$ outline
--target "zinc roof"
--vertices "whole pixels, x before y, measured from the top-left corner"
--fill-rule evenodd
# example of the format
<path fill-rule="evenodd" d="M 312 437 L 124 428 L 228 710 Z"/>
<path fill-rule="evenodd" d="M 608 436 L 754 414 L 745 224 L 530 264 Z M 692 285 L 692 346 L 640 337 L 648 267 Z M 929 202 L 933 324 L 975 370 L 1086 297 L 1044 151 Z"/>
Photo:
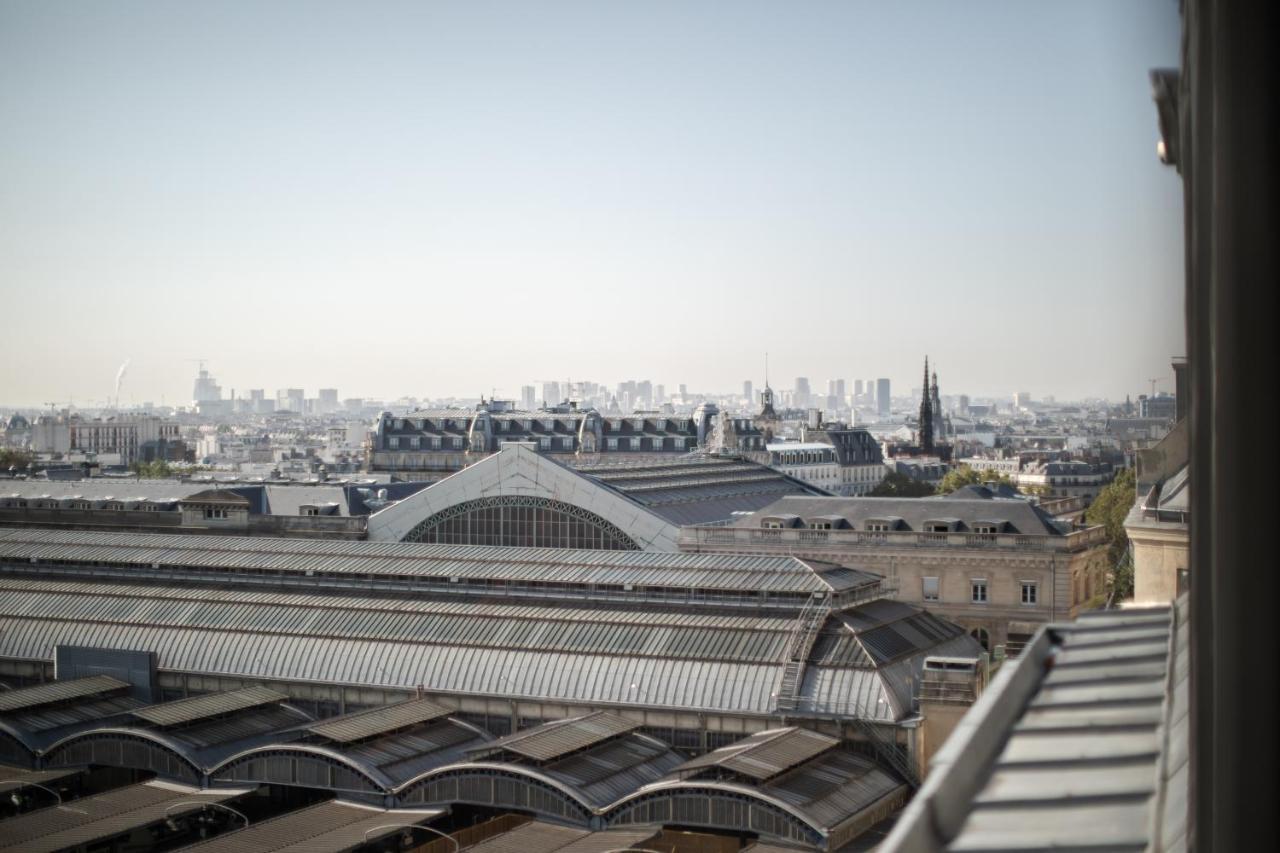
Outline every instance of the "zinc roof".
<path fill-rule="evenodd" d="M 83 770 L 79 768 L 58 768 L 46 770 L 35 770 L 13 766 L 5 764 L 0 764 L 0 793 L 4 794 L 34 784 L 49 786 L 60 780 L 80 774 Z"/>
<path fill-rule="evenodd" d="M 221 693 L 213 693 L 140 708 L 132 712 L 134 716 L 161 727 L 178 725 L 212 717 L 219 716 L 262 705 L 287 701 L 289 696 L 262 686 L 253 686 Z"/>
<path fill-rule="evenodd" d="M 588 836 L 590 831 L 537 821 L 527 823 L 507 832 L 482 841 L 469 848 L 469 853 L 553 853 L 563 847 Z"/>
<path fill-rule="evenodd" d="M 366 739 L 387 732 L 446 716 L 451 712 L 447 709 L 426 699 L 420 698 L 328 719 L 308 727 L 309 732 L 336 742 L 347 743 Z"/>
<path fill-rule="evenodd" d="M 1146 849 L 1163 816 L 1157 812 L 1162 755 L 1172 724 L 1185 723 L 1186 635 L 1186 596 L 1173 608 L 1131 609 L 1090 614 L 1072 623 L 1050 624 L 1041 629 L 1016 662 L 1005 666 L 936 756 L 930 777 L 886 843 L 886 850 L 989 851 L 1056 848 Z"/>
<path fill-rule="evenodd" d="M 64 681 L 56 681 L 24 688 L 18 688 L 0 693 L 0 715 L 78 699 L 85 697 L 126 690 L 130 687 L 128 683 L 107 675 L 99 675 Z"/>
<path fill-rule="evenodd" d="M 78 531 L 11 529 L 0 530 L 0 559 L 26 561 L 97 562 L 234 571 L 253 570 L 287 573 L 425 577 L 447 582 L 451 578 L 547 584 L 666 587 L 801 593 L 824 592 L 832 590 L 812 564 L 794 557 L 581 550 L 378 542 L 151 534 L 124 534 Z"/>
<path fill-rule="evenodd" d="M 210 853 L 274 853 L 279 850 L 294 853 L 340 853 L 360 846 L 367 840 L 372 841 L 390 834 L 404 831 L 402 824 L 417 824 L 442 815 L 442 810 L 418 809 L 403 809 L 389 810 L 335 800 L 331 800 L 284 814 L 182 849 Z M 414 840 L 420 842 L 429 840 L 425 833 L 413 832 Z"/>
<path fill-rule="evenodd" d="M 597 712 L 583 716 L 550 722 L 494 740 L 474 750 L 473 754 L 490 754 L 500 752 L 513 753 L 537 762 L 548 761 L 585 748 L 600 742 L 634 730 L 639 725 L 617 715 L 606 712 Z"/>
<path fill-rule="evenodd" d="M 75 800 L 64 806 L 52 806 L 7 819 L 0 826 L 0 850 L 14 849 L 29 853 L 51 853 L 104 839 L 163 820 L 167 817 L 198 811 L 204 803 L 225 801 L 246 794 L 244 789 L 203 790 L 167 783 L 152 781 L 116 789 L 100 794 Z M 179 802 L 189 804 L 175 808 Z"/>
<path fill-rule="evenodd" d="M 791 727 L 760 732 L 686 762 L 675 770 L 680 776 L 714 767 L 722 768 L 757 781 L 769 779 L 836 746 L 840 740 L 806 729 Z"/>

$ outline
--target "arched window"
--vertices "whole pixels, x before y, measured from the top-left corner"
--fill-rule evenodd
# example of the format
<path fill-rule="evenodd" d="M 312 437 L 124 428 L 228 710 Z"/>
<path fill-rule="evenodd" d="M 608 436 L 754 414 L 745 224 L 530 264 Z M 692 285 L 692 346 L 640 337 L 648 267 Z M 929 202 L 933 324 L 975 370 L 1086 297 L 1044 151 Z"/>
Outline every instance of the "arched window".
<path fill-rule="evenodd" d="M 620 529 L 602 517 L 571 504 L 535 496 L 497 496 L 462 502 L 436 513 L 414 527 L 402 541 L 424 543 L 620 550 L 640 550 L 638 544 Z"/>

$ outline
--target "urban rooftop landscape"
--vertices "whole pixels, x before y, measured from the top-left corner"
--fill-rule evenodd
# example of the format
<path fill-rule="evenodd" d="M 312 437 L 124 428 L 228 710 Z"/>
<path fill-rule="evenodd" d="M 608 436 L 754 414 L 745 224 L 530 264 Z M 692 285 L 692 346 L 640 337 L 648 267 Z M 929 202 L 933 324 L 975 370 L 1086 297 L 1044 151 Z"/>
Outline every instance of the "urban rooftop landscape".
<path fill-rule="evenodd" d="M 657 853 L 1248 851 L 1273 848 L 1276 634 L 1260 455 L 1276 397 L 1266 389 L 1276 276 L 1272 35 L 1261 4 L 1227 0 L 1029 4 L 425 2 L 0 2 L 0 313 L 10 356 L 0 374 L 0 852 Z"/>

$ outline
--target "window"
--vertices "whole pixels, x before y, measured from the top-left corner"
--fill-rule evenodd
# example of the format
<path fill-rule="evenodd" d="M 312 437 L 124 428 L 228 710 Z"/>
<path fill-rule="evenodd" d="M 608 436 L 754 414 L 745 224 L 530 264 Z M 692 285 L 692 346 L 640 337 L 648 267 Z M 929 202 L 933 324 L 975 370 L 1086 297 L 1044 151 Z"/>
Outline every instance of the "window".
<path fill-rule="evenodd" d="M 453 449 L 459 449 L 463 448 L 464 444 L 464 438 L 460 437 L 453 437 Z"/>
<path fill-rule="evenodd" d="M 635 450 L 641 450 L 641 440 L 639 437 L 630 439 L 630 449 Z"/>
<path fill-rule="evenodd" d="M 924 601 L 936 601 L 940 600 L 939 577 L 922 577 L 922 597 Z"/>
<path fill-rule="evenodd" d="M 547 436 L 543 436 L 539 438 L 539 445 L 542 450 L 550 450 L 552 445 L 552 441 L 551 437 Z"/>
<path fill-rule="evenodd" d="M 563 437 L 561 440 L 562 449 L 567 450 L 572 450 L 574 445 L 574 439 L 571 437 Z"/>
<path fill-rule="evenodd" d="M 808 525 L 809 529 L 820 530 L 828 530 L 832 529 L 832 525 L 830 521 L 811 521 Z"/>
<path fill-rule="evenodd" d="M 610 438 L 606 440 L 607 448 L 609 450 L 618 450 L 618 438 Z"/>
<path fill-rule="evenodd" d="M 660 437 L 654 437 L 652 440 L 652 451 L 663 451 L 664 439 Z"/>
<path fill-rule="evenodd" d="M 419 449 L 420 445 L 420 438 L 416 436 L 410 438 L 410 447 L 413 449 Z"/>
<path fill-rule="evenodd" d="M 986 579 L 971 579 L 971 601 L 975 603 L 986 603 L 988 600 L 988 583 Z"/>
<path fill-rule="evenodd" d="M 1021 603 L 1025 605 L 1034 605 L 1038 603 L 1038 582 L 1030 581 L 1021 581 Z"/>
<path fill-rule="evenodd" d="M 995 525 L 987 523 L 987 524 L 979 523 L 974 526 L 975 533 L 980 534 L 995 534 L 997 531 Z"/>
<path fill-rule="evenodd" d="M 887 522 L 877 521 L 870 521 L 865 525 L 868 532 L 888 532 L 890 528 L 889 524 Z"/>
<path fill-rule="evenodd" d="M 389 449 L 398 449 L 399 445 L 399 438 L 394 436 L 388 438 L 388 445 Z"/>

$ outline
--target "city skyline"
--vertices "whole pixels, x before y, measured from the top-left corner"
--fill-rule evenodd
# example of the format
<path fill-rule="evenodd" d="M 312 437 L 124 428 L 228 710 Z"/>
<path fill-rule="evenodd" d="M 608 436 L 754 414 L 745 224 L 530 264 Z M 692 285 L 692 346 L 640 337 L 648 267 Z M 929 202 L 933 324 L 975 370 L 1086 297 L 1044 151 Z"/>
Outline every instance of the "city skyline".
<path fill-rule="evenodd" d="M 124 398 L 182 400 L 189 392 L 192 358 L 208 357 L 225 387 L 334 386 L 370 395 L 474 395 L 498 382 L 555 374 L 650 375 L 709 389 L 763 381 L 760 351 L 772 352 L 774 376 L 851 377 L 866 364 L 903 386 L 925 353 L 940 360 L 945 387 L 975 390 L 1040 388 L 1061 398 L 1133 393 L 1181 352 L 1179 183 L 1157 161 L 1148 69 L 1177 62 L 1177 4 L 1012 4 L 812 4 L 803 16 L 783 7 L 696 4 L 582 5 L 380 4 L 378 14 L 334 4 L 0 4 L 0 84 L 8 129 L 0 172 L 0 270 L 10 315 L 31 320 L 6 327 L 10 347 L 39 357 L 4 371 L 0 399 L 20 403 L 107 397 L 118 364 L 131 358 Z"/>

